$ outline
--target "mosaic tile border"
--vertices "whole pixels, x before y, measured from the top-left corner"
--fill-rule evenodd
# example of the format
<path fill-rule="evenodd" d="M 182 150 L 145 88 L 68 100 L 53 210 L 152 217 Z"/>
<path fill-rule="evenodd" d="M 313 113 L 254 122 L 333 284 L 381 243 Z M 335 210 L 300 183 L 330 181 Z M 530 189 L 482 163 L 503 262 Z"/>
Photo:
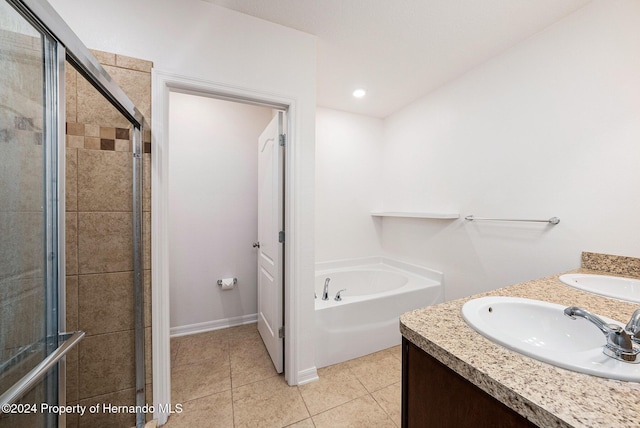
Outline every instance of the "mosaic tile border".
<path fill-rule="evenodd" d="M 68 148 L 128 152 L 132 152 L 132 134 L 128 128 L 111 127 L 107 127 L 91 124 L 87 124 L 72 122 L 66 122 L 66 145 Z M 145 130 L 143 138 L 143 153 L 151 153 L 151 133 Z"/>
<path fill-rule="evenodd" d="M 616 274 L 636 277 L 640 277 L 640 258 L 629 257 L 587 252 L 582 252 L 582 268 Z"/>

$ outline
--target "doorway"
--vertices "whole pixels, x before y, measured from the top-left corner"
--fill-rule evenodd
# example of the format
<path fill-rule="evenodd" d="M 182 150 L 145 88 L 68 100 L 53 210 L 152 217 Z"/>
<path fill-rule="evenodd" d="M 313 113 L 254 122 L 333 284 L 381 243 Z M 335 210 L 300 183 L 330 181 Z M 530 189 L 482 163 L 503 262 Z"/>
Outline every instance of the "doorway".
<path fill-rule="evenodd" d="M 315 368 L 303 372 L 298 368 L 295 330 L 291 330 L 299 317 L 297 305 L 291 303 L 296 301 L 296 289 L 291 279 L 298 276 L 301 268 L 295 252 L 297 232 L 300 226 L 296 222 L 295 214 L 298 210 L 293 198 L 294 169 L 296 153 L 295 137 L 300 131 L 296 122 L 297 112 L 296 101 L 285 97 L 179 76 L 153 69 L 153 109 L 160 114 L 154 119 L 153 140 L 156 151 L 152 160 L 152 281 L 154 289 L 152 294 L 153 348 L 154 403 L 171 403 L 170 364 L 171 358 L 169 340 L 171 330 L 169 315 L 171 310 L 170 295 L 170 270 L 169 219 L 167 215 L 170 211 L 168 177 L 171 152 L 169 121 L 170 97 L 173 92 L 261 106 L 286 112 L 288 118 L 284 130 L 291 142 L 286 145 L 284 171 L 287 178 L 282 182 L 288 196 L 283 199 L 282 208 L 284 212 L 284 229 L 291 231 L 286 240 L 292 243 L 284 246 L 283 259 L 284 297 L 282 303 L 285 324 L 280 333 L 285 338 L 280 338 L 285 347 L 284 364 L 285 379 L 291 384 L 299 384 L 301 375 L 315 380 Z M 160 424 L 167 420 L 168 413 L 156 412 Z"/>
<path fill-rule="evenodd" d="M 282 230 L 283 184 L 282 155 L 284 148 L 278 143 L 283 125 L 283 112 L 276 109 L 194 94 L 171 92 L 169 96 L 169 252 L 171 337 L 181 336 L 256 322 L 278 372 L 283 372 L 282 339 L 278 337 L 278 330 L 282 325 L 282 242 L 278 242 L 278 233 Z"/>

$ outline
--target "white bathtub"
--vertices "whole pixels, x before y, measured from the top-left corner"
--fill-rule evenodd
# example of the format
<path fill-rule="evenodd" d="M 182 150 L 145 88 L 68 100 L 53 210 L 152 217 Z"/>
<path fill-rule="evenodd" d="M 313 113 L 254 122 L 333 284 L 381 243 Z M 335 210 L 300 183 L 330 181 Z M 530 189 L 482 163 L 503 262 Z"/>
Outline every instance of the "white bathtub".
<path fill-rule="evenodd" d="M 331 262 L 316 263 L 315 291 L 317 296 L 315 303 L 316 335 L 316 367 L 323 367 L 358 357 L 400 344 L 399 317 L 403 312 L 443 302 L 444 296 L 442 273 L 416 265 L 409 264 L 386 258 L 369 258 Z M 321 300 L 325 279 L 330 277 L 328 301 Z M 341 293 L 342 301 L 334 301 L 335 293 L 342 288 L 348 289 Z"/>

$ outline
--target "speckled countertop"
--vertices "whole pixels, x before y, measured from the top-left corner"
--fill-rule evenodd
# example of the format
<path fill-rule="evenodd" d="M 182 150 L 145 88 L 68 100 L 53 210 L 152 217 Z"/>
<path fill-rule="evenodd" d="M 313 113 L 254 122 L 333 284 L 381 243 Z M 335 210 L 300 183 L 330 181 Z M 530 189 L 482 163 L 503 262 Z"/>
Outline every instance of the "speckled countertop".
<path fill-rule="evenodd" d="M 600 315 L 626 323 L 635 309 L 640 305 L 623 302 L 587 293 L 562 284 L 556 275 L 507 287 L 406 313 L 400 317 L 400 330 L 404 337 L 509 407 L 541 427 L 640 427 L 640 383 L 611 380 L 562 369 L 533 359 L 509 350 L 486 339 L 467 325 L 461 315 L 462 304 L 474 298 L 491 295 L 521 297 L 542 300 L 568 306 L 578 306 Z M 571 272 L 576 273 L 595 273 L 612 275 L 612 273 L 582 268 Z M 586 253 L 583 253 L 583 267 Z"/>

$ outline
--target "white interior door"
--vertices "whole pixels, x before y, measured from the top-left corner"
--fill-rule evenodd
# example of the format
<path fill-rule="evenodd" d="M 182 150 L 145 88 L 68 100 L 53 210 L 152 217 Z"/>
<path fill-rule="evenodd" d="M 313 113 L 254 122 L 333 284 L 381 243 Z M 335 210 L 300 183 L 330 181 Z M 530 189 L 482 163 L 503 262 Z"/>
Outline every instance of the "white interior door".
<path fill-rule="evenodd" d="M 283 148 L 280 144 L 280 135 L 282 134 L 283 112 L 278 113 L 259 137 L 258 146 L 259 155 L 258 170 L 258 324 L 258 329 L 278 373 L 283 371 L 284 356 L 283 339 L 279 333 L 284 324 L 283 319 L 283 256 L 284 242 L 281 242 L 280 232 L 283 232 Z"/>

